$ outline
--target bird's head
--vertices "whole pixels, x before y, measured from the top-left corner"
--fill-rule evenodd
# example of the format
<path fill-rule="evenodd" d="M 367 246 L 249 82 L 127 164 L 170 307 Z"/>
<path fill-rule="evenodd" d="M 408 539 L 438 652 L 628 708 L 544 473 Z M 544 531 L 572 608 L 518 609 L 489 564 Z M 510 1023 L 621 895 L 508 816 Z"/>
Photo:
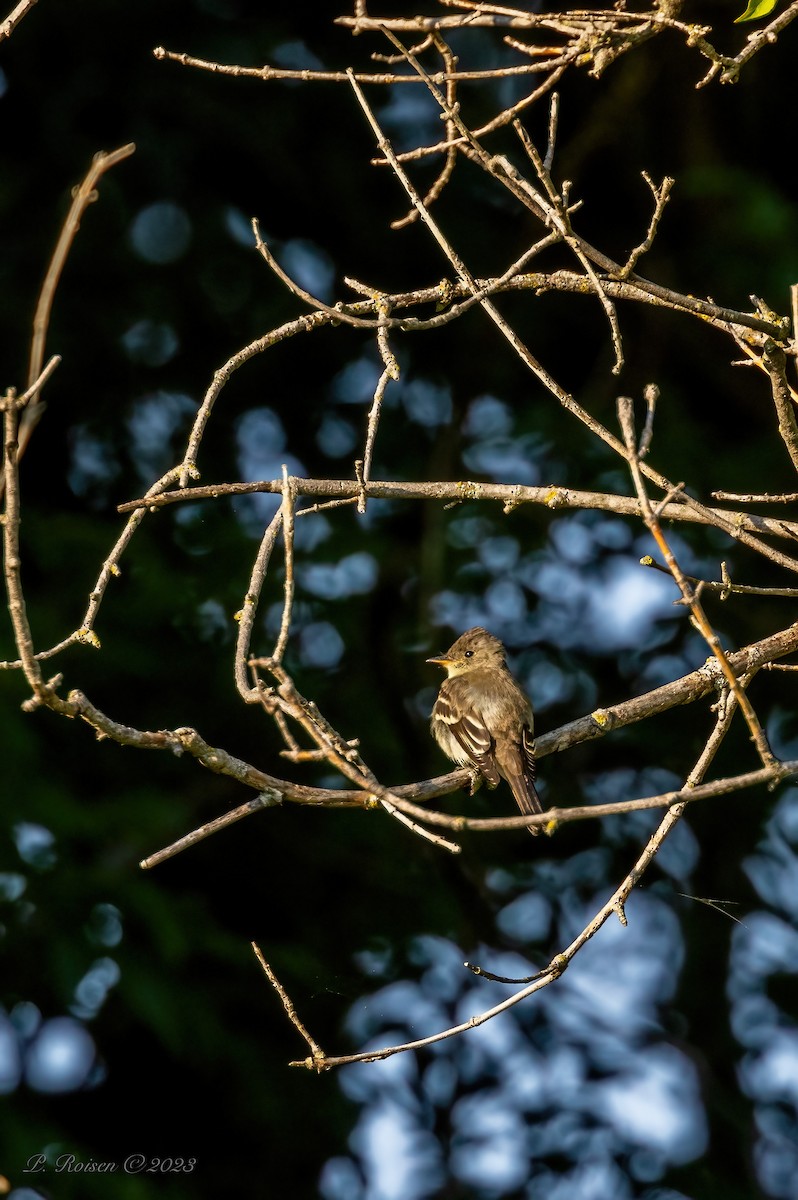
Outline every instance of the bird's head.
<path fill-rule="evenodd" d="M 481 627 L 474 627 L 460 636 L 445 654 L 429 658 L 427 662 L 442 667 L 447 673 L 448 677 L 464 674 L 475 669 L 495 668 L 503 668 L 506 664 L 504 647 L 500 640 Z"/>

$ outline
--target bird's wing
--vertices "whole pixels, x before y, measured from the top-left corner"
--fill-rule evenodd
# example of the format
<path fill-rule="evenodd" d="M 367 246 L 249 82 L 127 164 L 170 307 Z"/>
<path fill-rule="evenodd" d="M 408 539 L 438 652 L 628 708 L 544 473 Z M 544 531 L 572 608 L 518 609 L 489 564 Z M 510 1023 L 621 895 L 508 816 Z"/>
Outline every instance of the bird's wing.
<path fill-rule="evenodd" d="M 524 725 L 522 731 L 521 739 L 522 767 L 524 776 L 532 792 L 535 792 L 534 785 L 536 778 L 536 762 L 534 748 L 534 740 L 531 729 L 528 725 Z"/>
<path fill-rule="evenodd" d="M 433 710 L 433 717 L 443 722 L 473 764 L 482 774 L 489 786 L 494 787 L 499 783 L 500 777 L 494 758 L 494 741 L 479 713 L 473 710 L 463 711 L 458 704 L 452 702 L 448 690 L 444 683 Z"/>

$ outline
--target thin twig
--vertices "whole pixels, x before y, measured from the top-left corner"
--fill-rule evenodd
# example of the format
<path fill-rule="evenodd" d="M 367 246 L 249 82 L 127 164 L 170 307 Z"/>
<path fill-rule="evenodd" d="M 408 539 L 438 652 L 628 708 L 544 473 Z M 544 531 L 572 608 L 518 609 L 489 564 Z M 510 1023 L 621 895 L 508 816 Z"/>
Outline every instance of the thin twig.
<path fill-rule="evenodd" d="M 16 645 L 26 680 L 35 698 L 41 701 L 46 695 L 46 689 L 40 665 L 36 658 L 31 630 L 27 615 L 21 578 L 20 546 L 19 542 L 20 510 L 19 475 L 18 469 L 19 455 L 18 435 L 21 409 L 13 390 L 7 392 L 0 405 L 3 411 L 4 429 L 4 459 L 6 491 L 3 528 L 4 571 L 8 604 Z"/>
<path fill-rule="evenodd" d="M 457 157 L 457 151 L 454 141 L 455 127 L 451 119 L 447 117 L 446 124 L 446 137 L 447 145 L 444 162 L 436 178 L 424 197 L 424 204 L 428 207 L 437 201 L 452 176 Z M 442 60 L 444 73 L 447 77 L 446 82 L 446 96 L 449 109 L 453 111 L 457 103 L 457 84 L 455 79 L 457 60 L 450 48 L 437 31 L 429 35 Z M 418 210 L 412 208 L 405 216 L 390 223 L 392 229 L 399 230 L 414 222 L 418 217 Z M 419 53 L 419 49 L 414 47 L 414 53 Z"/>
<path fill-rule="evenodd" d="M 487 122 L 472 131 L 473 138 L 481 139 L 512 122 L 515 117 L 549 93 L 557 85 L 571 62 L 560 62 L 537 88 L 512 105 L 503 110 Z M 397 160 L 404 163 L 421 159 L 439 153 L 447 153 L 451 149 L 457 149 L 467 144 L 468 139 L 458 133 L 456 137 L 396 154 Z M 371 164 L 377 166 L 389 166 L 384 158 L 371 159 Z"/>
<path fill-rule="evenodd" d="M 283 522 L 283 508 L 277 511 L 264 532 L 254 561 L 247 591 L 241 608 L 236 615 L 238 626 L 234 664 L 234 672 L 237 690 L 242 698 L 249 700 L 251 692 L 246 666 L 250 651 L 251 641 L 255 618 L 271 555 Z"/>
<path fill-rule="evenodd" d="M 110 169 L 133 154 L 136 146 L 131 143 L 109 153 L 100 151 L 95 155 L 90 168 L 83 180 L 74 191 L 71 204 L 46 271 L 37 303 L 33 323 L 33 335 L 30 352 L 27 384 L 29 390 L 42 373 L 47 334 L 53 302 L 60 278 L 87 206 L 98 198 L 96 189 L 100 179 Z M 18 458 L 22 457 L 43 411 L 35 388 L 18 430 Z M 0 471 L 0 496 L 3 489 L 2 473 Z M 3 31 L 0 27 L 0 39 Z"/>
<path fill-rule="evenodd" d="M 380 805 L 386 812 L 419 836 L 435 845 L 456 855 L 461 853 L 461 846 L 435 833 L 414 821 L 398 806 L 383 798 Z M 420 814 L 426 819 L 428 811 L 421 809 Z"/>
<path fill-rule="evenodd" d="M 772 395 L 778 419 L 778 429 L 795 469 L 798 470 L 798 424 L 796 420 L 794 403 L 786 376 L 786 356 L 783 349 L 773 341 L 769 340 L 764 344 L 763 361 L 770 378 Z"/>
<path fill-rule="evenodd" d="M 639 442 L 637 452 L 639 460 L 645 458 L 651 445 L 656 407 L 659 397 L 659 388 L 654 384 L 647 384 L 644 389 L 644 400 L 646 404 L 646 417 L 644 427 Z M 662 507 L 668 507 L 664 503 Z"/>
<path fill-rule="evenodd" d="M 43 388 L 60 364 L 62 360 L 60 355 L 53 355 L 37 376 L 29 384 L 25 392 L 19 398 L 13 393 L 11 397 L 16 408 L 22 413 L 30 403 L 34 402 Z"/>
<path fill-rule="evenodd" d="M 656 185 L 645 170 L 641 175 L 651 191 L 655 201 L 655 208 L 650 221 L 646 236 L 640 244 L 633 249 L 619 274 L 619 279 L 626 279 L 631 275 L 640 259 L 651 247 L 655 238 L 662 215 L 670 197 L 670 193 L 675 183 L 673 178 L 665 177 L 659 185 Z"/>
<path fill-rule="evenodd" d="M 258 78 L 264 81 L 278 80 L 323 83 L 346 83 L 350 72 L 284 68 L 266 66 L 255 68 L 221 63 L 202 59 L 180 52 L 169 51 L 160 46 L 153 49 L 153 56 L 160 61 L 172 61 L 181 65 L 238 78 Z M 442 71 L 431 72 L 431 77 L 437 84 L 444 85 L 450 80 L 458 82 L 476 82 L 535 75 L 556 65 L 556 62 L 522 64 L 508 67 L 456 72 L 452 74 Z M 361 72 L 354 73 L 358 83 L 373 85 L 419 84 L 417 76 L 394 72 Z"/>
<path fill-rule="evenodd" d="M 391 307 L 389 298 L 384 295 L 378 295 L 375 299 L 375 306 L 378 316 L 377 342 L 378 350 L 388 377 L 397 382 L 401 375 L 399 364 L 390 346 L 388 335 Z"/>
<path fill-rule="evenodd" d="M 266 976 L 282 1002 L 284 1009 L 289 1019 L 305 1041 L 311 1051 L 312 1060 L 319 1064 L 318 1069 L 323 1070 L 326 1057 L 324 1052 L 311 1036 L 297 1015 L 293 1004 L 268 963 L 266 961 L 258 945 L 253 941 L 251 946 Z"/>
<path fill-rule="evenodd" d="M 361 318 L 352 314 L 343 307 L 329 305 L 303 288 L 282 268 L 261 235 L 258 219 L 253 217 L 251 222 L 256 244 L 256 249 L 272 271 L 295 296 L 311 307 L 326 314 L 335 322 L 341 322 L 357 327 L 372 329 L 380 328 L 380 318 L 375 319 Z"/>
<path fill-rule="evenodd" d="M 318 1069 L 329 1069 L 360 1062 L 364 1063 L 382 1061 L 396 1054 L 421 1049 L 476 1028 L 511 1008 L 559 977 L 564 967 L 555 960 L 550 966 L 531 984 L 522 991 L 487 1010 L 457 1025 L 428 1036 L 403 1043 L 386 1047 L 373 1051 L 340 1056 L 326 1056 L 322 1064 L 315 1064 L 311 1058 L 290 1062 L 289 1066 Z"/>
<path fill-rule="evenodd" d="M 713 498 L 736 503 L 759 503 L 790 504 L 798 502 L 798 492 L 773 494 L 769 493 L 747 493 L 743 494 L 714 489 L 711 493 Z"/>
<path fill-rule="evenodd" d="M 728 573 L 727 564 L 722 561 L 721 566 L 722 579 L 718 581 L 700 579 L 690 575 L 685 575 L 686 579 L 692 584 L 699 586 L 703 589 L 719 592 L 721 600 L 726 600 L 730 594 L 740 594 L 790 598 L 798 597 L 798 588 L 765 587 L 739 584 L 733 583 Z M 639 560 L 641 565 L 653 569 L 665 574 L 672 578 L 669 568 L 659 563 L 650 555 L 646 555 Z"/>
<path fill-rule="evenodd" d="M 19 0 L 16 6 L 0 24 L 0 41 L 9 37 L 15 28 L 37 2 L 37 0 Z"/>
<path fill-rule="evenodd" d="M 550 173 L 553 165 L 556 144 L 559 115 L 559 93 L 554 92 L 551 97 L 549 109 L 549 119 L 548 126 L 547 147 L 543 162 L 546 173 Z"/>
<path fill-rule="evenodd" d="M 282 515 L 282 525 L 285 573 L 284 584 L 284 601 L 279 634 L 271 656 L 276 664 L 282 663 L 290 631 L 295 587 L 294 580 L 294 561 L 293 550 L 295 495 L 293 479 L 288 476 L 287 467 L 283 464 Z"/>
<path fill-rule="evenodd" d="M 791 311 L 791 323 L 793 342 L 793 346 L 798 346 L 798 284 L 793 284 L 790 289 Z M 794 366 L 798 367 L 798 361 Z"/>
<path fill-rule="evenodd" d="M 372 405 L 369 412 L 366 441 L 358 479 L 359 490 L 357 507 L 360 514 L 366 511 L 367 496 L 372 464 L 374 445 L 386 387 L 391 376 L 387 368 L 382 373 L 375 389 Z"/>
<path fill-rule="evenodd" d="M 621 396 L 618 401 L 618 414 L 625 441 L 630 471 L 643 511 L 644 520 L 661 551 L 671 573 L 690 609 L 695 625 L 717 659 L 724 676 L 749 727 L 752 739 L 763 764 L 769 768 L 775 761 L 763 729 L 718 637 L 707 618 L 697 592 L 684 575 L 663 533 L 659 520 L 650 503 L 644 482 L 636 446 L 632 400 Z"/>
<path fill-rule="evenodd" d="M 192 847 L 208 837 L 254 813 L 283 803 L 280 792 L 268 789 L 232 810 L 193 830 L 165 848 L 139 861 L 139 867 L 144 870 L 150 870 L 183 851 Z"/>

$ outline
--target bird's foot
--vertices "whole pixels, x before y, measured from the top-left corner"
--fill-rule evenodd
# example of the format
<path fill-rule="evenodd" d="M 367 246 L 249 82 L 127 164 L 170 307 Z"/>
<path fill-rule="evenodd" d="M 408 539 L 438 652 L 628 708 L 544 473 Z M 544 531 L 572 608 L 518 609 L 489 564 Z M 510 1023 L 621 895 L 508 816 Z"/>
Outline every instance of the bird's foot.
<path fill-rule="evenodd" d="M 482 785 L 484 781 L 482 774 L 477 769 L 469 769 L 469 793 L 472 797 L 477 792 Z"/>

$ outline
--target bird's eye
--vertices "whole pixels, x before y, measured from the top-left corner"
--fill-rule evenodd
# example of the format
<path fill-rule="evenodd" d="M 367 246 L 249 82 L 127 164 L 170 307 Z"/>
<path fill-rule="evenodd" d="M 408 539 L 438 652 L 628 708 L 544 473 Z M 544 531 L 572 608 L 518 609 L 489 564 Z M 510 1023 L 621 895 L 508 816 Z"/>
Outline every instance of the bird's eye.
<path fill-rule="evenodd" d="M 473 656 L 474 652 L 473 650 L 468 650 L 464 652 L 464 656 L 465 658 L 469 658 Z"/>

